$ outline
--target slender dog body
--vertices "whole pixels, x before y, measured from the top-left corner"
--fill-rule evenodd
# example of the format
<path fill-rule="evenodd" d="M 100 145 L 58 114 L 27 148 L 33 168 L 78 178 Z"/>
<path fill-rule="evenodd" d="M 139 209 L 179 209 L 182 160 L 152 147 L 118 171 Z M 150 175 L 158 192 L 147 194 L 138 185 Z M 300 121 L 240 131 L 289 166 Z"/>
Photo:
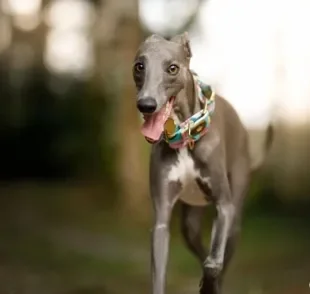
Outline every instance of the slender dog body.
<path fill-rule="evenodd" d="M 150 186 L 155 218 L 152 234 L 152 294 L 164 294 L 169 243 L 169 223 L 174 205 L 178 200 L 182 200 L 182 207 L 181 228 L 187 246 L 198 259 L 203 269 L 200 293 L 220 293 L 223 274 L 233 254 L 237 236 L 240 229 L 240 223 L 242 212 L 242 207 L 250 181 L 252 169 L 248 143 L 248 135 L 235 110 L 225 99 L 219 96 L 215 96 L 215 106 L 208 132 L 197 141 L 191 149 L 186 146 L 176 149 L 171 148 L 160 136 L 163 132 L 164 124 L 168 117 L 172 117 L 178 125 L 202 109 L 201 101 L 197 97 L 195 81 L 189 67 L 191 52 L 187 35 L 183 34 L 175 37 L 169 41 L 157 35 L 153 35 L 143 42 L 136 55 L 133 73 L 138 92 L 137 99 L 138 110 L 145 115 L 145 123 L 142 129 L 143 135 L 153 141 L 150 165 Z M 205 206 L 208 202 L 215 205 L 217 213 L 212 225 L 211 239 L 208 250 L 202 245 L 202 220 L 205 210 Z"/>

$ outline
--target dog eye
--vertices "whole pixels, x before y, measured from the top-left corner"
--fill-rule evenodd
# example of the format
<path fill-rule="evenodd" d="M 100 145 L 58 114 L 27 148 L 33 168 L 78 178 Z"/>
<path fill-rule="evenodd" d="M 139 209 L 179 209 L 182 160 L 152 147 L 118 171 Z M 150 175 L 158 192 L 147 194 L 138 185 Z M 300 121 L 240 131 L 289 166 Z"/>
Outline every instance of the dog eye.
<path fill-rule="evenodd" d="M 177 65 L 173 64 L 169 66 L 167 70 L 168 73 L 172 75 L 176 75 L 178 73 L 179 69 L 179 67 Z"/>
<path fill-rule="evenodd" d="M 143 63 L 136 63 L 134 67 L 135 71 L 138 72 L 142 72 L 144 69 L 144 67 Z"/>

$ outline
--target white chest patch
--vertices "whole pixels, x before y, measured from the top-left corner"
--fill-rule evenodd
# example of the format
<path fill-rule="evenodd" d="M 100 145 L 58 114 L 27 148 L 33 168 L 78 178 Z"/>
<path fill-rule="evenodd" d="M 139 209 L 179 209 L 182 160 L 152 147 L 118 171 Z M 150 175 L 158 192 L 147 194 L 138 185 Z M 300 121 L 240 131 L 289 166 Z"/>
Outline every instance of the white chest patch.
<path fill-rule="evenodd" d="M 179 150 L 177 162 L 172 167 L 168 175 L 168 179 L 171 181 L 180 181 L 184 186 L 188 181 L 193 180 L 199 176 L 199 172 L 195 169 L 194 162 L 190 155 L 189 154 L 187 148 L 183 148 Z"/>
<path fill-rule="evenodd" d="M 206 200 L 206 196 L 202 192 L 196 183 L 196 179 L 199 178 L 204 182 L 208 182 L 210 178 L 201 178 L 200 172 L 195 167 L 194 162 L 188 152 L 189 151 L 185 148 L 180 149 L 178 154 L 178 158 L 175 164 L 171 168 L 170 172 L 168 174 L 168 181 L 180 181 L 182 185 L 182 190 L 179 196 L 179 199 L 184 202 L 191 205 L 196 205 L 203 206 L 209 204 Z"/>
<path fill-rule="evenodd" d="M 178 198 L 187 204 L 192 205 L 204 206 L 208 204 L 206 200 L 206 196 L 201 190 L 197 184 L 195 180 L 199 178 L 203 183 L 208 185 L 211 190 L 211 182 L 209 177 L 201 177 L 200 171 L 195 168 L 194 162 L 187 149 L 188 148 L 181 148 L 178 152 L 178 157 L 176 162 L 171 168 L 168 174 L 168 181 L 180 181 L 182 185 L 182 190 Z M 215 149 L 220 143 L 220 137 L 217 133 L 213 133 L 209 138 L 208 143 L 204 148 L 204 155 L 206 158 L 210 156 Z M 175 122 L 179 125 L 180 121 L 174 110 L 172 111 L 171 115 Z"/>

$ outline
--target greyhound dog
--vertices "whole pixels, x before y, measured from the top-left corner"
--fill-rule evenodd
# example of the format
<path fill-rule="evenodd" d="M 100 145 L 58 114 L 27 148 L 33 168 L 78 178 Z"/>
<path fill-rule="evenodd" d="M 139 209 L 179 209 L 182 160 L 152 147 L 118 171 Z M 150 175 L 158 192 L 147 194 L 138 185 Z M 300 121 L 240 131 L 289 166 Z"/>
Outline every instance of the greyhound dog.
<path fill-rule="evenodd" d="M 243 204 L 254 168 L 250 156 L 247 132 L 233 107 L 228 102 L 199 80 L 198 76 L 190 70 L 191 50 L 187 33 L 176 36 L 168 40 L 156 34 L 150 36 L 141 44 L 135 57 L 133 68 L 133 76 L 137 90 L 137 108 L 144 117 L 144 122 L 141 132 L 152 145 L 150 164 L 150 190 L 155 216 L 155 220 L 152 232 L 151 261 L 152 281 L 152 294 L 164 294 L 166 285 L 166 272 L 169 244 L 169 224 L 173 208 L 176 202 L 180 199 L 182 211 L 181 224 L 182 232 L 187 246 L 199 261 L 202 267 L 202 275 L 200 287 L 200 293 L 216 294 L 220 293 L 224 273 L 233 254 L 240 226 Z M 202 245 L 202 218 L 208 203 L 214 204 L 217 213 L 213 221 L 209 251 Z M 266 154 L 272 140 L 272 128 L 270 124 L 265 140 Z"/>

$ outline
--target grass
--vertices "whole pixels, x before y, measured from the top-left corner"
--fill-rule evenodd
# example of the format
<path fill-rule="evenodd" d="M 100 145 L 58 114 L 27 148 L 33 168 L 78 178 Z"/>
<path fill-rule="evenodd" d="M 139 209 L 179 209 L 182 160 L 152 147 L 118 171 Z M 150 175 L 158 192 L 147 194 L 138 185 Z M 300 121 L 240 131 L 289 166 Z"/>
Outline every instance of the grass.
<path fill-rule="evenodd" d="M 114 211 L 88 205 L 77 207 L 79 212 L 70 213 L 70 201 L 77 190 L 80 196 L 90 190 L 61 188 L 44 190 L 24 187 L 16 194 L 16 190 L 7 188 L 0 207 L 1 216 L 0 235 L 0 294 L 10 294 L 6 289 L 17 288 L 16 293 L 70 293 L 86 293 L 90 294 L 109 293 L 144 293 L 150 289 L 149 241 L 150 237 L 149 224 L 139 226 L 128 217 L 126 222 L 114 221 Z M 301 218 L 272 215 L 266 216 L 246 216 L 244 223 L 243 230 L 235 257 L 228 272 L 226 282 L 226 293 L 250 294 L 255 293 L 273 294 L 282 293 L 299 294 L 308 293 L 310 262 L 310 239 L 308 222 Z M 180 236 L 177 216 L 172 223 L 172 233 L 168 275 L 168 293 L 197 293 L 200 274 L 200 269 L 197 261 L 186 249 Z M 25 281 L 30 274 L 37 277 L 37 286 Z M 210 230 L 210 216 L 206 220 L 206 227 Z M 209 231 L 206 230 L 205 243 L 209 241 Z M 79 199 L 72 207 L 85 203 Z M 51 197 L 56 189 L 57 193 L 53 202 Z M 60 198 L 68 196 L 62 203 Z M 24 195 L 28 195 L 27 201 Z"/>

